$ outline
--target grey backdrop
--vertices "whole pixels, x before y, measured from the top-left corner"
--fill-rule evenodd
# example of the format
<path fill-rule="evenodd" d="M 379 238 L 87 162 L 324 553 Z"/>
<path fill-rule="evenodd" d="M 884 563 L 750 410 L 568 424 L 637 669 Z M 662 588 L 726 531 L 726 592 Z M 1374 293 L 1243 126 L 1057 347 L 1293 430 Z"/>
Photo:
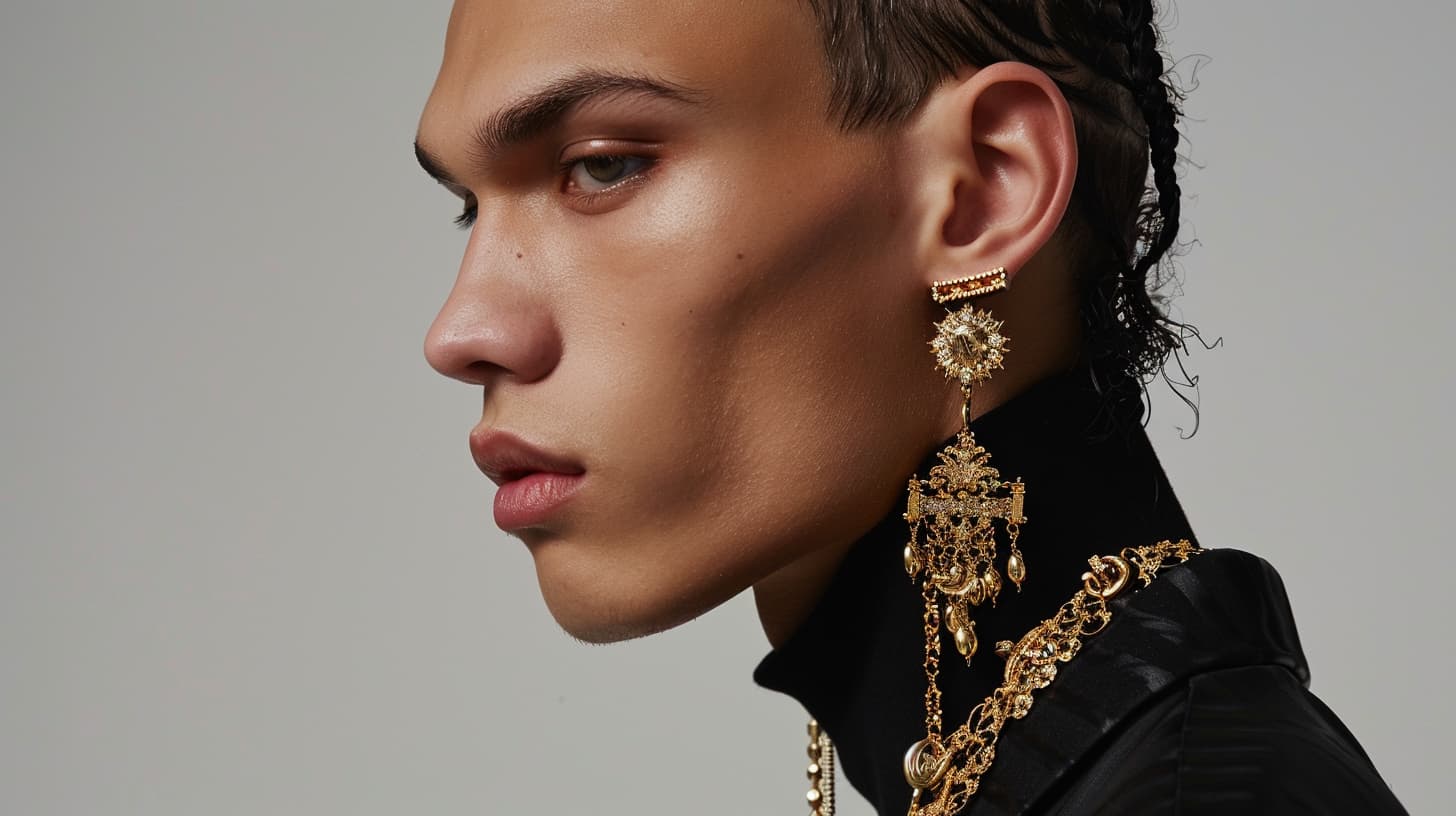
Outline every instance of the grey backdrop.
<path fill-rule="evenodd" d="M 431 372 L 420 354 L 424 331 L 451 283 L 464 238 L 449 226 L 453 203 L 415 168 L 409 142 L 438 61 L 448 4 L 261 0 L 245 3 L 5 3 L 0 28 L 0 381 L 0 811 L 9 814 L 346 814 L 615 813 L 802 813 L 802 715 L 794 703 L 751 686 L 749 672 L 766 648 L 747 597 L 666 636 L 607 648 L 582 647 L 558 632 L 539 599 L 528 555 L 491 524 L 489 484 L 473 469 L 465 444 L 479 392 Z M 1341 714 L 1413 812 L 1440 812 L 1450 752 L 1451 540 L 1440 518 L 1452 496 L 1451 349 L 1452 100 L 1445 57 L 1456 14 L 1443 3 L 1183 2 L 1170 41 L 1176 55 L 1210 54 L 1189 105 L 1188 231 L 1184 315 L 1227 344 L 1192 360 L 1203 379 L 1203 428 L 1191 442 L 1176 438 L 1189 414 L 1159 391 L 1150 430 L 1204 542 L 1261 552 L 1284 572 L 1321 696 Z"/>

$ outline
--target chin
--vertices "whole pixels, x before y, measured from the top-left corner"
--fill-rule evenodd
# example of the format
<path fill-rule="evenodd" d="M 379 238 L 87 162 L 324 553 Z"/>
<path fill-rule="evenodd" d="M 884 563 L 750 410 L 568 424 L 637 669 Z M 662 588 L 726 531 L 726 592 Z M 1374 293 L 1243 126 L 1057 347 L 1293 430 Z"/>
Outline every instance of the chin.
<path fill-rule="evenodd" d="M 554 592 L 542 581 L 543 598 L 554 620 L 569 636 L 584 643 L 597 644 L 615 643 L 653 635 L 683 624 L 709 611 L 713 607 L 685 606 L 679 604 L 657 604 L 638 596 L 629 600 L 610 597 L 611 593 L 600 586 L 594 587 L 592 597 Z"/>
<path fill-rule="evenodd" d="M 678 576 L 654 575 L 649 579 L 624 564 L 622 558 L 611 558 L 608 563 L 593 564 L 590 559 L 554 556 L 567 554 L 534 550 L 537 578 L 542 596 L 552 617 L 568 635 L 580 641 L 595 644 L 614 643 L 652 635 L 681 625 L 709 611 L 737 593 L 732 587 L 704 586 L 677 580 Z"/>
<path fill-rule="evenodd" d="M 580 615 L 557 614 L 553 609 L 553 617 L 565 633 L 578 642 L 596 645 L 617 643 L 653 635 L 672 628 L 682 622 L 650 621 Z"/>

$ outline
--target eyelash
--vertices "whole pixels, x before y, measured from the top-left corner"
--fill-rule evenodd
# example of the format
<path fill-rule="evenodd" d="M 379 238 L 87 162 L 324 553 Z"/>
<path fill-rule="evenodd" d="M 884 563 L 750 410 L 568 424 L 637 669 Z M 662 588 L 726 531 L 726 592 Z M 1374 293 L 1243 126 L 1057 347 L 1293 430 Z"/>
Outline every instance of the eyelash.
<path fill-rule="evenodd" d="M 652 157 L 626 154 L 595 154 L 560 162 L 557 171 L 559 180 L 568 178 L 573 168 L 582 163 L 589 160 L 619 159 L 638 160 L 642 162 L 642 166 L 630 175 L 604 189 L 588 193 L 579 193 L 573 194 L 576 199 L 589 207 L 600 198 L 620 192 L 624 188 L 641 182 L 656 165 L 656 159 Z M 470 229 L 474 224 L 477 212 L 476 205 L 467 203 L 461 213 L 454 218 L 453 222 L 458 229 L 465 230 Z"/>

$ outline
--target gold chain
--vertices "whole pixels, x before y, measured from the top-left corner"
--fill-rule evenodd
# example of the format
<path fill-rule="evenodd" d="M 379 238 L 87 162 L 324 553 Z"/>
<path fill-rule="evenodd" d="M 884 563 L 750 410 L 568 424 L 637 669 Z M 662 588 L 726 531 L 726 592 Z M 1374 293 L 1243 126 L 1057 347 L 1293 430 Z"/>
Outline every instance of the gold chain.
<path fill-rule="evenodd" d="M 941 642 L 938 633 L 941 619 L 939 607 L 934 594 L 933 586 L 929 581 L 923 585 L 922 592 L 925 608 L 924 619 L 925 650 L 924 669 L 928 681 L 925 695 L 926 713 L 925 723 L 928 734 L 940 734 L 942 729 L 941 694 L 936 681 L 938 677 Z"/>
<path fill-rule="evenodd" d="M 1033 693 L 1049 685 L 1058 673 L 1058 664 L 1070 662 L 1080 650 L 1084 640 L 1102 631 L 1112 618 L 1109 602 L 1124 590 L 1136 568 L 1136 576 L 1146 587 L 1167 563 L 1181 563 L 1204 551 L 1186 540 L 1163 541 L 1147 546 L 1125 548 L 1118 556 L 1095 556 L 1089 559 L 1090 570 L 1082 575 L 1083 588 L 1051 616 L 1014 643 L 1000 642 L 998 652 L 1006 655 L 1005 681 L 970 712 L 967 722 L 946 738 L 941 736 L 940 694 L 935 680 L 938 673 L 939 611 L 931 596 L 926 598 L 927 651 L 926 737 L 911 747 L 905 757 L 905 774 L 913 790 L 908 816 L 953 816 L 961 811 L 978 790 L 980 779 L 995 759 L 995 745 L 1007 721 L 1024 718 L 1034 703 Z M 812 719 L 810 723 L 809 774 L 812 786 L 808 796 L 812 816 L 833 816 L 833 745 Z"/>
<path fill-rule="evenodd" d="M 1095 556 L 1089 560 L 1090 570 L 1083 575 L 1084 587 L 1056 612 L 1013 644 L 1001 644 L 1008 654 L 1003 684 L 972 710 L 966 723 L 944 740 L 932 733 L 909 749 L 905 759 L 905 773 L 914 791 L 909 810 L 910 816 L 951 816 L 961 811 L 978 789 L 981 776 L 989 769 L 995 756 L 995 744 L 1008 720 L 1024 718 L 1033 705 L 1033 693 L 1053 682 L 1060 664 L 1074 659 L 1085 639 L 1103 630 L 1112 619 L 1109 602 L 1125 589 L 1133 566 L 1146 587 L 1170 558 L 1180 564 L 1201 551 L 1185 539 L 1126 549 L 1118 556 Z M 921 800 L 928 791 L 931 795 L 927 802 Z"/>
<path fill-rule="evenodd" d="M 834 816 L 834 747 L 828 736 L 823 733 L 817 721 L 811 719 L 808 725 L 809 743 L 807 752 L 810 760 L 807 770 L 807 775 L 810 781 L 810 788 L 806 797 L 812 816 Z"/>

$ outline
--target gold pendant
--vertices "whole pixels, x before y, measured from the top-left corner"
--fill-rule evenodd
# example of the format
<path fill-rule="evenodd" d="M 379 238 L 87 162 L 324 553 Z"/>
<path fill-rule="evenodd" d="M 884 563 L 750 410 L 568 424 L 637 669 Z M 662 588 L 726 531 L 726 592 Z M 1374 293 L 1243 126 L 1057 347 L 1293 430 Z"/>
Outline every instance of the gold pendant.
<path fill-rule="evenodd" d="M 1019 480 L 1006 483 L 989 463 L 989 453 L 975 442 L 972 432 L 963 428 L 954 444 L 939 452 L 940 464 L 931 468 L 927 479 L 911 478 L 905 518 L 911 525 L 911 536 L 904 553 L 905 568 L 912 577 L 920 576 L 943 599 L 945 627 L 954 638 L 959 652 L 969 661 L 976 646 L 968 608 L 995 602 L 1004 584 L 996 565 L 995 521 L 1003 521 L 1014 534 L 1026 520 L 1024 513 L 1025 485 Z M 1012 558 L 1007 565 L 1008 578 L 1018 586 L 1025 577 L 1025 564 L 1013 542 Z"/>

